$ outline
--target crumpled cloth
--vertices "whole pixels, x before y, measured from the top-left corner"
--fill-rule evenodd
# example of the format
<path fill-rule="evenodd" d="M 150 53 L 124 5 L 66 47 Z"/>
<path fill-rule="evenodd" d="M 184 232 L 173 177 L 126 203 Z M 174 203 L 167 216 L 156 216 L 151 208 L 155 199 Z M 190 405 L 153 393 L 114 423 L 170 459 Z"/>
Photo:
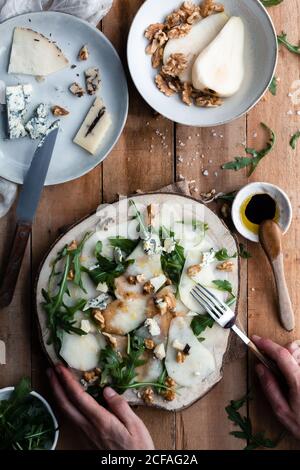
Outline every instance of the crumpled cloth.
<path fill-rule="evenodd" d="M 112 6 L 113 0 L 0 0 L 0 23 L 7 19 L 24 13 L 50 10 L 68 13 L 79 17 L 87 21 L 96 26 L 99 22 L 108 12 Z M 14 198 L 7 198 L 8 194 L 2 193 L 6 191 L 7 185 L 16 194 L 17 190 L 17 186 L 15 183 L 9 182 L 0 177 L 0 194 L 5 202 L 5 204 L 0 202 L 0 217 L 3 217 L 9 210 L 14 201 Z"/>
<path fill-rule="evenodd" d="M 94 25 L 97 25 L 102 18 L 106 15 L 112 6 L 113 0 L 0 0 L 0 22 L 17 15 L 30 12 L 52 10 L 68 13 L 79 17 L 89 22 Z"/>

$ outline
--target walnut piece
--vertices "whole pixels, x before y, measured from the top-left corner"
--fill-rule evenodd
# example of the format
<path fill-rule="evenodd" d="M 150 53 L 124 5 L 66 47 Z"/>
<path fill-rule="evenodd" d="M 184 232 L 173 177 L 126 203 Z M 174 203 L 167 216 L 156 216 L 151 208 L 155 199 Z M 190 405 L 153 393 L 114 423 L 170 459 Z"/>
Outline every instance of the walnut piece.
<path fill-rule="evenodd" d="M 227 272 L 232 272 L 234 267 L 234 263 L 230 261 L 226 261 L 217 265 L 217 270 Z"/>
<path fill-rule="evenodd" d="M 163 51 L 164 51 L 163 47 L 160 47 L 156 49 L 156 50 L 153 54 L 151 59 L 152 67 L 154 68 L 158 68 L 162 65 L 163 61 Z"/>
<path fill-rule="evenodd" d="M 72 94 L 78 97 L 82 97 L 85 93 L 85 90 L 76 82 L 74 82 L 74 83 L 70 85 L 69 90 Z"/>
<path fill-rule="evenodd" d="M 74 280 L 75 276 L 74 270 L 72 269 L 70 269 L 67 276 L 67 280 L 70 281 Z"/>
<path fill-rule="evenodd" d="M 92 309 L 92 317 L 97 324 L 98 327 L 102 330 L 105 326 L 105 319 L 100 309 L 94 308 L 96 309 Z"/>
<path fill-rule="evenodd" d="M 155 78 L 155 82 L 157 86 L 158 89 L 168 97 L 173 95 L 173 94 L 177 92 L 169 86 L 169 82 L 168 81 L 165 77 L 160 74 L 157 74 Z"/>
<path fill-rule="evenodd" d="M 78 59 L 82 61 L 84 61 L 88 59 L 89 57 L 89 51 L 87 45 L 84 45 L 80 50 L 78 54 Z"/>
<path fill-rule="evenodd" d="M 116 349 L 117 345 L 117 339 L 112 335 L 108 333 L 104 332 L 102 333 L 107 339 L 107 341 L 110 346 L 114 349 Z"/>
<path fill-rule="evenodd" d="M 189 277 L 192 277 L 196 275 L 201 271 L 201 267 L 200 264 L 196 264 L 191 266 L 187 269 L 187 273 Z"/>
<path fill-rule="evenodd" d="M 143 293 L 148 294 L 150 294 L 154 292 L 154 286 L 150 283 L 152 282 L 148 281 L 144 284 L 143 289 Z"/>
<path fill-rule="evenodd" d="M 148 387 L 143 391 L 142 396 L 143 401 L 147 404 L 152 404 L 154 400 L 154 393 L 152 388 L 150 387 Z"/>
<path fill-rule="evenodd" d="M 176 397 L 176 392 L 174 390 L 168 389 L 170 390 L 165 390 L 162 394 L 165 399 L 165 400 L 169 401 L 173 401 Z"/>
<path fill-rule="evenodd" d="M 180 364 L 184 362 L 186 358 L 186 354 L 185 353 L 181 351 L 177 351 L 176 358 L 176 362 Z"/>
<path fill-rule="evenodd" d="M 146 48 L 146 53 L 150 55 L 154 54 L 158 48 L 160 48 L 168 41 L 168 37 L 166 33 L 162 31 L 160 31 L 155 34 L 154 38 Z"/>
<path fill-rule="evenodd" d="M 157 33 L 164 31 L 165 25 L 164 23 L 153 23 L 155 24 L 150 24 L 147 29 L 146 29 L 144 34 L 146 38 L 150 41 L 152 41 Z"/>
<path fill-rule="evenodd" d="M 87 93 L 90 95 L 94 95 L 98 90 L 100 86 L 100 77 L 99 70 L 98 68 L 90 67 L 85 72 L 86 85 Z"/>
<path fill-rule="evenodd" d="M 221 98 L 215 95 L 201 95 L 197 97 L 196 96 L 195 102 L 196 106 L 201 107 L 217 107 L 221 105 L 222 105 L 223 102 Z"/>
<path fill-rule="evenodd" d="M 191 25 L 186 23 L 187 24 L 183 24 L 176 26 L 175 27 L 168 31 L 168 38 L 171 39 L 179 38 L 184 37 L 189 33 L 191 29 Z"/>
<path fill-rule="evenodd" d="M 176 383 L 171 377 L 167 377 L 165 380 L 165 385 L 170 388 L 175 387 Z"/>
<path fill-rule="evenodd" d="M 193 97 L 192 99 L 193 92 L 193 88 L 191 84 L 187 82 L 186 81 L 183 85 L 182 94 L 182 101 L 189 106 L 191 106 L 193 103 Z"/>
<path fill-rule="evenodd" d="M 144 342 L 146 349 L 151 350 L 153 350 L 155 348 L 155 344 L 153 340 L 149 338 L 146 338 L 144 341 Z"/>
<path fill-rule="evenodd" d="M 200 13 L 203 18 L 209 16 L 214 13 L 222 12 L 224 11 L 224 7 L 223 5 L 218 3 L 214 3 L 214 0 L 203 0 L 203 1 L 200 6 Z"/>
<path fill-rule="evenodd" d="M 69 114 L 69 111 L 66 109 L 58 105 L 55 105 L 51 107 L 51 111 L 54 116 L 65 116 Z"/>
<path fill-rule="evenodd" d="M 177 77 L 186 69 L 187 65 L 187 58 L 184 54 L 180 53 L 174 53 L 176 54 L 171 54 L 165 65 L 162 68 L 162 73 L 165 75 L 173 77 Z"/>

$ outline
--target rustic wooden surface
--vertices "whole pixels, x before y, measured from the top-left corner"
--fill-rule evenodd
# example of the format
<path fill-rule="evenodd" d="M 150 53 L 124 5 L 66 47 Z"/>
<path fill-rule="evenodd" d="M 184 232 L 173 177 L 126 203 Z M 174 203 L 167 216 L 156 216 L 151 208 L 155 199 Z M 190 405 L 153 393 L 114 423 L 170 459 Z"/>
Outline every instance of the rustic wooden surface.
<path fill-rule="evenodd" d="M 252 254 L 251 260 L 242 262 L 241 318 L 249 332 L 271 337 L 282 344 L 300 337 L 298 310 L 300 306 L 300 267 L 297 243 L 300 230 L 299 210 L 300 206 L 299 192 L 300 160 L 288 144 L 290 135 L 300 128 L 300 116 L 295 113 L 300 107 L 294 106 L 288 96 L 293 81 L 299 79 L 299 57 L 281 48 L 277 75 L 280 79 L 277 96 L 267 95 L 247 116 L 229 125 L 212 129 L 199 129 L 175 125 L 164 118 L 155 116 L 139 95 L 129 79 L 130 97 L 130 112 L 125 130 L 114 150 L 101 166 L 77 181 L 45 189 L 33 229 L 32 239 L 25 256 L 14 300 L 10 307 L 1 311 L 0 340 L 5 341 L 7 349 L 7 365 L 0 365 L 0 388 L 13 384 L 22 376 L 31 374 L 33 386 L 52 400 L 45 373 L 47 364 L 38 342 L 31 297 L 32 287 L 37 268 L 49 246 L 64 228 L 94 210 L 101 201 L 111 202 L 120 194 L 128 194 L 138 189 L 155 190 L 183 177 L 193 181 L 194 196 L 214 188 L 218 191 L 234 190 L 248 182 L 246 172 L 221 171 L 220 164 L 243 152 L 242 142 L 258 148 L 266 139 L 258 124 L 263 121 L 274 129 L 278 137 L 276 148 L 261 164 L 250 181 L 266 181 L 280 185 L 290 196 L 294 211 L 294 221 L 284 240 L 287 279 L 297 318 L 295 332 L 288 334 L 280 326 L 277 318 L 272 276 L 262 249 L 257 245 L 249 243 L 248 248 Z M 240 398 L 250 387 L 254 398 L 244 412 L 249 415 L 256 431 L 266 430 L 268 435 L 276 437 L 282 429 L 273 417 L 254 376 L 253 367 L 254 359 L 245 357 L 225 365 L 223 380 L 203 399 L 185 411 L 175 414 L 141 408 L 136 410 L 150 430 L 158 449 L 241 449 L 244 443 L 228 434 L 234 428 L 226 418 L 225 407 L 229 400 Z M 115 0 L 113 8 L 102 24 L 102 29 L 118 50 L 126 67 L 125 51 L 127 34 L 132 18 L 143 0 Z M 283 30 L 287 31 L 292 42 L 297 43 L 300 37 L 300 6 L 298 0 L 289 0 L 269 10 L 279 33 Z M 61 418 L 62 425 L 59 449 L 81 449 L 89 447 L 72 426 Z M 1 244 L 0 249 L 0 266 L 4 266 L 14 228 L 15 219 L 13 209 L 0 223 Z M 300 444 L 287 435 L 279 444 L 279 449 L 300 449 Z M 203 170 L 208 170 L 209 176 L 202 175 Z"/>

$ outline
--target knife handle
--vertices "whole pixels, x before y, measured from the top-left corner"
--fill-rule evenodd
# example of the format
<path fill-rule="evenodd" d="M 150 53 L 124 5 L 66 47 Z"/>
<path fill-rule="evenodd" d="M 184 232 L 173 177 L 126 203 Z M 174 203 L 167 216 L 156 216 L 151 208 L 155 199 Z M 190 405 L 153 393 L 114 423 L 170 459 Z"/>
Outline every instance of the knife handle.
<path fill-rule="evenodd" d="M 30 236 L 32 227 L 31 223 L 19 222 L 17 225 L 11 250 L 7 265 L 2 278 L 2 283 L 0 289 L 0 308 L 7 307 L 11 302 L 13 297 L 19 274 L 24 256 L 27 245 L 28 240 Z"/>

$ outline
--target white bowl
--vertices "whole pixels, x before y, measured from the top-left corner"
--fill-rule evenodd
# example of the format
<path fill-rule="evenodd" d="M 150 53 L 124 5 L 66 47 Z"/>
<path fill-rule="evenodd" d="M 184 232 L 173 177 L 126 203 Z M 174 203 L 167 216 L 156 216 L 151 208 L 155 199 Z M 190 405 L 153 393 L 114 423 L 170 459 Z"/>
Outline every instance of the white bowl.
<path fill-rule="evenodd" d="M 291 203 L 286 193 L 282 189 L 275 185 L 263 182 L 254 182 L 243 187 L 236 195 L 232 205 L 231 213 L 233 222 L 237 231 L 248 240 L 255 242 L 259 242 L 259 238 L 258 235 L 249 230 L 242 222 L 240 211 L 241 206 L 248 197 L 259 193 L 269 194 L 275 201 L 279 210 L 279 218 L 278 223 L 283 233 L 286 233 L 290 226 L 292 219 L 292 208 Z"/>
<path fill-rule="evenodd" d="M 58 441 L 59 435 L 58 423 L 56 418 L 48 402 L 38 393 L 34 391 L 33 390 L 30 394 L 35 397 L 42 402 L 44 406 L 50 415 L 53 421 L 55 432 L 53 442 L 51 448 L 45 450 L 55 450 Z M 15 387 L 8 387 L 0 389 L 0 401 L 1 401 L 9 399 Z"/>
<path fill-rule="evenodd" d="M 158 90 L 154 81 L 157 71 L 151 67 L 151 57 L 144 52 L 148 42 L 144 36 L 145 29 L 151 24 L 163 21 L 167 15 L 182 4 L 182 0 L 146 0 L 140 8 L 133 21 L 128 38 L 127 53 L 129 69 L 133 80 L 139 92 L 150 106 L 159 113 L 171 120 L 181 124 L 203 127 L 222 125 L 240 117 L 246 113 L 257 103 L 267 90 L 274 74 L 277 62 L 278 47 L 276 33 L 271 18 L 259 0 L 221 0 L 225 7 L 225 11 L 231 15 L 240 16 L 245 24 L 245 77 L 241 89 L 233 96 L 224 100 L 224 104 L 216 108 L 201 108 L 194 106 L 186 106 L 178 95 L 167 97 Z M 200 0 L 194 0 L 196 4 Z"/>

